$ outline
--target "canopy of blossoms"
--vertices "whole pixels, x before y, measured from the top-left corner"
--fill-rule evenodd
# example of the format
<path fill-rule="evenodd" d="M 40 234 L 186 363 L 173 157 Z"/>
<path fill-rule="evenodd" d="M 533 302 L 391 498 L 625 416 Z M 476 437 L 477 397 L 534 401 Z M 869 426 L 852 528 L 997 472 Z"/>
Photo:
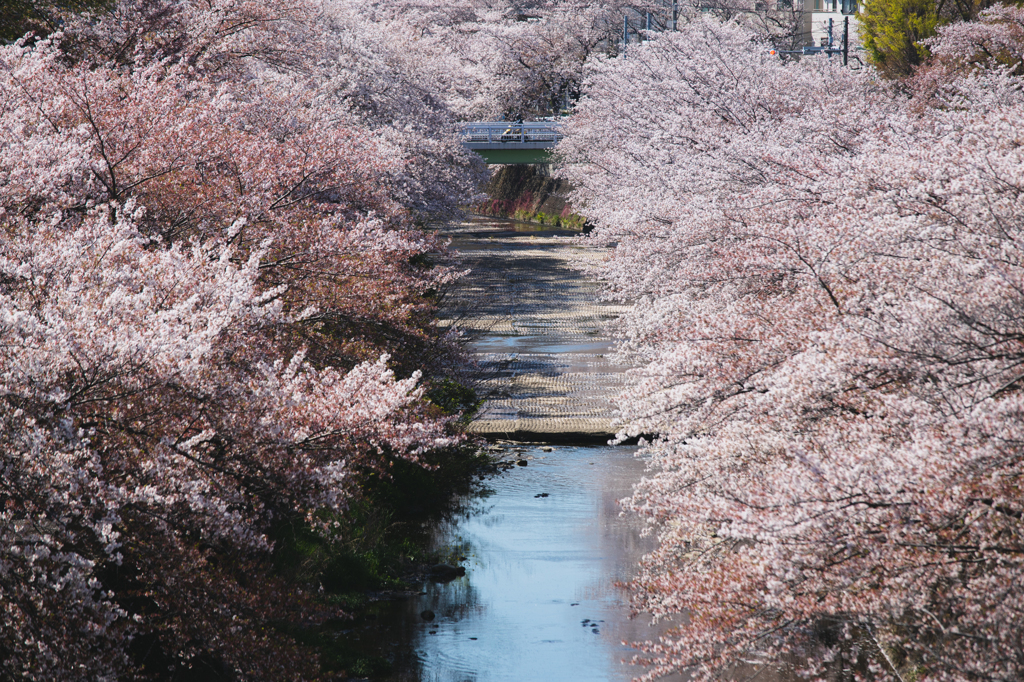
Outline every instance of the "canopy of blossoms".
<path fill-rule="evenodd" d="M 787 663 L 814 677 L 843 671 L 918 679 L 1011 680 L 1024 675 L 1024 492 L 1024 397 L 1021 368 L 1024 361 L 1024 161 L 1019 124 L 1024 115 L 1019 69 L 1021 10 L 996 7 L 975 23 L 947 27 L 934 42 L 935 62 L 904 84 L 880 82 L 870 70 L 851 70 L 828 58 L 780 61 L 760 38 L 738 25 L 702 19 L 629 51 L 627 58 L 592 61 L 582 100 L 559 149 L 579 207 L 597 225 L 590 238 L 616 247 L 597 272 L 611 296 L 636 302 L 635 310 L 618 322 L 622 355 L 635 364 L 630 388 L 620 397 L 623 436 L 647 435 L 651 469 L 627 506 L 650 519 L 661 539 L 633 584 L 636 611 L 683 619 L 668 637 L 639 645 L 653 667 L 647 679 L 681 668 L 704 680 L 740 666 Z"/>
<path fill-rule="evenodd" d="M 484 174 L 482 164 L 461 148 L 447 104 L 418 86 L 416 72 L 390 72 L 386 56 L 397 47 L 315 2 L 126 0 L 93 17 L 68 17 L 63 32 L 0 48 L 0 606 L 0 677 L 46 680 L 124 679 L 138 674 L 147 646 L 180 663 L 205 657 L 245 680 L 313 677 L 316 663 L 266 623 L 337 614 L 272 574 L 268 530 L 283 518 L 316 527 L 331 514 L 344 514 L 364 475 L 457 441 L 445 418 L 423 401 L 422 372 L 441 373 L 458 350 L 431 325 L 436 294 L 460 275 L 449 267 L 430 265 L 445 256 L 445 244 L 415 227 L 418 220 L 451 214 Z"/>

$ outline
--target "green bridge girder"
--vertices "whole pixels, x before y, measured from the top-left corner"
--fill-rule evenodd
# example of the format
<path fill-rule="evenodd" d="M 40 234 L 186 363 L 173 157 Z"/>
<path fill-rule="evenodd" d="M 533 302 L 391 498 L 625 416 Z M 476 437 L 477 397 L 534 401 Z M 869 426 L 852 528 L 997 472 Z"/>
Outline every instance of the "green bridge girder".
<path fill-rule="evenodd" d="M 502 164 L 507 165 L 546 164 L 551 163 L 551 156 L 550 149 L 474 149 L 473 151 L 482 157 L 487 164 L 492 165 Z"/>

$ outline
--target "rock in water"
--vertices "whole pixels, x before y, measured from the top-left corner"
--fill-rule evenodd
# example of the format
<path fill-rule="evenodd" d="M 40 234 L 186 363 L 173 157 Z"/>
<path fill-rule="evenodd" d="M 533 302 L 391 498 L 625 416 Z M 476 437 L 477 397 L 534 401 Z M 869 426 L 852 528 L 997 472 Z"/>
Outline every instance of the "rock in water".
<path fill-rule="evenodd" d="M 445 564 L 438 564 L 431 567 L 428 572 L 430 579 L 436 582 L 448 582 L 466 574 L 466 568 L 459 566 L 458 567 Z"/>

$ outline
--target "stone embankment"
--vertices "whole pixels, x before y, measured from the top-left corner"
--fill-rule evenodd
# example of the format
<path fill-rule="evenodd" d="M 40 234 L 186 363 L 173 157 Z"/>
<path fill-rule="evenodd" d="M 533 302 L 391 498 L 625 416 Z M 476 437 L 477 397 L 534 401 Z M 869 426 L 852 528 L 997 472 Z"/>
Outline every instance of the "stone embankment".
<path fill-rule="evenodd" d="M 468 431 L 491 438 L 568 443 L 605 442 L 614 435 L 612 396 L 621 389 L 624 368 L 611 361 L 612 342 L 603 327 L 625 310 L 622 306 L 598 301 L 598 285 L 588 279 L 573 265 L 573 261 L 594 261 L 605 256 L 605 252 L 573 244 L 567 239 L 577 233 L 532 228 L 494 219 L 477 218 L 452 229 L 453 245 L 462 255 L 464 267 L 473 269 L 447 301 L 445 322 L 457 324 L 469 338 L 469 348 L 478 365 L 477 392 L 485 401 Z"/>
<path fill-rule="evenodd" d="M 490 216 L 513 217 L 518 213 L 522 215 L 535 216 L 539 214 L 550 217 L 570 218 L 571 210 L 566 198 L 572 188 L 566 181 L 551 177 L 550 167 L 539 165 L 508 165 L 501 167 L 494 172 L 486 186 L 482 188 L 487 195 L 487 199 L 475 207 L 476 211 Z"/>

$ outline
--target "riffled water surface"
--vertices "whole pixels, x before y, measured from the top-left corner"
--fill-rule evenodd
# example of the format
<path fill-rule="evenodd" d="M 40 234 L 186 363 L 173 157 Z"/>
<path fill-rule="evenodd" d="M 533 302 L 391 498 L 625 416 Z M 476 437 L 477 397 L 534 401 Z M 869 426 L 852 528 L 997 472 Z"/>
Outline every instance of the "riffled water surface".
<path fill-rule="evenodd" d="M 523 463 L 487 481 L 490 493 L 469 503 L 470 511 L 437 532 L 436 548 L 467 571 L 451 582 L 425 582 L 416 596 L 377 605 L 374 621 L 349 634 L 396 666 L 389 680 L 424 682 L 590 682 L 630 680 L 643 671 L 626 663 L 635 652 L 622 643 L 657 637 L 643 617 L 631 621 L 625 590 L 618 584 L 632 578 L 640 557 L 652 548 L 653 538 L 641 539 L 637 519 L 621 515 L 619 504 L 645 472 L 632 447 L 617 446 L 528 445 L 503 442 L 503 458 Z M 460 327 L 481 372 L 478 394 L 486 400 L 469 430 L 494 439 L 514 435 L 527 441 L 606 442 L 611 433 L 612 407 L 609 397 L 620 390 L 622 369 L 610 357 L 612 345 L 603 328 L 622 308 L 598 300 L 596 284 L 585 279 L 571 262 L 602 257 L 549 231 L 524 234 L 507 223 L 479 219 L 453 229 L 454 241 L 472 272 L 448 303 L 449 322 Z"/>
<path fill-rule="evenodd" d="M 471 511 L 438 536 L 439 546 L 451 548 L 468 573 L 449 583 L 424 582 L 421 595 L 392 603 L 382 614 L 375 634 L 365 633 L 363 637 L 403 637 L 407 642 L 393 642 L 405 651 L 395 678 L 427 682 L 572 681 L 630 680 L 641 671 L 625 662 L 635 653 L 621 642 L 650 638 L 655 634 L 643 617 L 631 621 L 625 591 L 615 583 L 631 578 L 639 556 L 650 547 L 650 540 L 641 538 L 636 520 L 620 515 L 619 501 L 643 473 L 643 463 L 634 457 L 634 448 L 553 446 L 549 452 L 538 446 L 509 446 L 509 454 L 528 461 L 489 481 L 492 493 L 474 503 Z M 424 611 L 433 612 L 433 620 L 424 620 Z"/>

